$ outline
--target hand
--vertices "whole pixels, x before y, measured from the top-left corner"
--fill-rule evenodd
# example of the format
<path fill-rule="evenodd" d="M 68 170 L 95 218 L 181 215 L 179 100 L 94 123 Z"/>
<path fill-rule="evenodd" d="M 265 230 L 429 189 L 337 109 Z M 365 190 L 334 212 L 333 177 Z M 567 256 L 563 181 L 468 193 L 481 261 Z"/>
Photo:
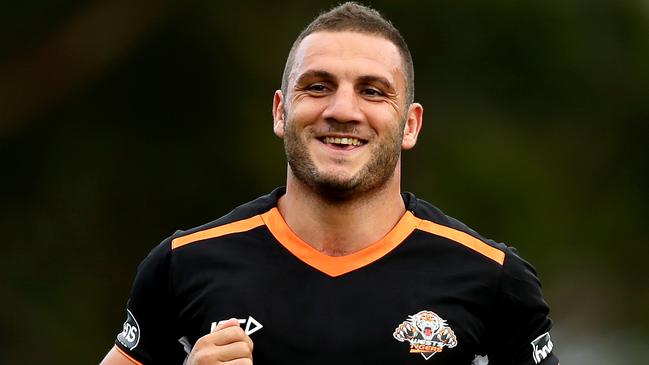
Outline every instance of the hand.
<path fill-rule="evenodd" d="M 253 343 L 249 336 L 246 335 L 236 319 L 231 319 L 218 325 L 213 332 L 200 338 L 194 346 L 188 358 L 187 365 L 216 365 L 220 364 L 235 365 L 253 365 L 252 358 Z"/>

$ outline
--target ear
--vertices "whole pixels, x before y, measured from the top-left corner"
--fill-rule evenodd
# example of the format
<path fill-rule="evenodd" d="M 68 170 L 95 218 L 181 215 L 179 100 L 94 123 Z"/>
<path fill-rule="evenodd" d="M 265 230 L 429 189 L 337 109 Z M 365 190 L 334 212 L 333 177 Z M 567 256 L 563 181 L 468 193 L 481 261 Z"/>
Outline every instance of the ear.
<path fill-rule="evenodd" d="M 276 90 L 274 95 L 273 102 L 273 107 L 272 111 L 273 117 L 273 128 L 274 134 L 283 139 L 284 133 L 284 97 L 281 90 Z"/>
<path fill-rule="evenodd" d="M 421 104 L 417 103 L 412 103 L 409 107 L 406 122 L 404 126 L 403 136 L 402 141 L 402 149 L 407 150 L 413 148 L 417 142 L 417 138 L 422 126 L 423 118 L 423 108 Z"/>

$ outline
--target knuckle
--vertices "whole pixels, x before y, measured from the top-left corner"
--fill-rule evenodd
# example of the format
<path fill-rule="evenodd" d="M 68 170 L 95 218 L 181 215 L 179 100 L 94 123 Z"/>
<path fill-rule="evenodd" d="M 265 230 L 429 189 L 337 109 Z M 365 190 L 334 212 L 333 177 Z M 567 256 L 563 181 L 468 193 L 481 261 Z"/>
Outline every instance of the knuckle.
<path fill-rule="evenodd" d="M 219 333 L 227 334 L 227 335 L 236 337 L 242 335 L 242 334 L 245 335 L 245 334 L 242 328 L 238 326 L 232 326 L 234 327 L 229 327 L 225 329 L 224 329 Z"/>
<path fill-rule="evenodd" d="M 235 363 L 237 364 L 235 365 L 253 365 L 253 363 L 252 359 L 246 358 L 244 359 L 237 359 Z"/>
<path fill-rule="evenodd" d="M 239 351 L 243 354 L 249 354 L 251 351 L 251 349 L 248 343 L 244 342 L 238 342 L 235 344 L 237 348 L 237 351 Z"/>
<path fill-rule="evenodd" d="M 243 328 L 239 326 L 235 326 L 237 327 L 233 327 L 235 333 L 240 336 L 245 337 L 247 336 Z"/>

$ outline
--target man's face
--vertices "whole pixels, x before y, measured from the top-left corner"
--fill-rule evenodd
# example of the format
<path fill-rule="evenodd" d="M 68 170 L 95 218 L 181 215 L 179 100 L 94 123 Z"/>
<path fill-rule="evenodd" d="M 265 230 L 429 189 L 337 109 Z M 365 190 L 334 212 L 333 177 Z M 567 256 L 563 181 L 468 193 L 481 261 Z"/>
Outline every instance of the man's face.
<path fill-rule="evenodd" d="M 276 108 L 275 133 L 284 138 L 286 152 L 291 172 L 298 180 L 317 191 L 335 197 L 342 198 L 378 189 L 393 177 L 400 158 L 404 125 L 407 118 L 406 90 L 401 57 L 395 45 L 381 37 L 352 32 L 316 32 L 304 38 L 297 50 L 290 76 L 286 95 L 281 97 L 281 107 Z"/>

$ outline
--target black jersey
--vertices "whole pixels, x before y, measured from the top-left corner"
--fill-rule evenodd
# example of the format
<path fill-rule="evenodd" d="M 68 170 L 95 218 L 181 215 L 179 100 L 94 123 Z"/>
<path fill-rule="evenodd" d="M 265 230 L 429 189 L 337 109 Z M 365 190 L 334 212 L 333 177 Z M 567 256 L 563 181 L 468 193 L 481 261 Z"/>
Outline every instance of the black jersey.
<path fill-rule="evenodd" d="M 333 257 L 322 254 L 296 236 L 285 223 L 276 206 L 285 189 L 280 188 L 265 196 L 237 208 L 227 215 L 204 226 L 174 234 L 152 250 L 139 267 L 128 304 L 127 319 L 116 341 L 117 348 L 137 364 L 181 364 L 197 339 L 207 334 L 222 320 L 237 318 L 254 343 L 253 359 L 255 364 L 437 364 L 470 365 L 478 355 L 486 356 L 490 364 L 558 364 L 549 335 L 551 323 L 534 269 L 517 255 L 514 249 L 485 239 L 458 221 L 446 216 L 434 207 L 409 193 L 402 194 L 407 211 L 397 224 L 383 239 L 360 251 L 343 257 Z"/>

